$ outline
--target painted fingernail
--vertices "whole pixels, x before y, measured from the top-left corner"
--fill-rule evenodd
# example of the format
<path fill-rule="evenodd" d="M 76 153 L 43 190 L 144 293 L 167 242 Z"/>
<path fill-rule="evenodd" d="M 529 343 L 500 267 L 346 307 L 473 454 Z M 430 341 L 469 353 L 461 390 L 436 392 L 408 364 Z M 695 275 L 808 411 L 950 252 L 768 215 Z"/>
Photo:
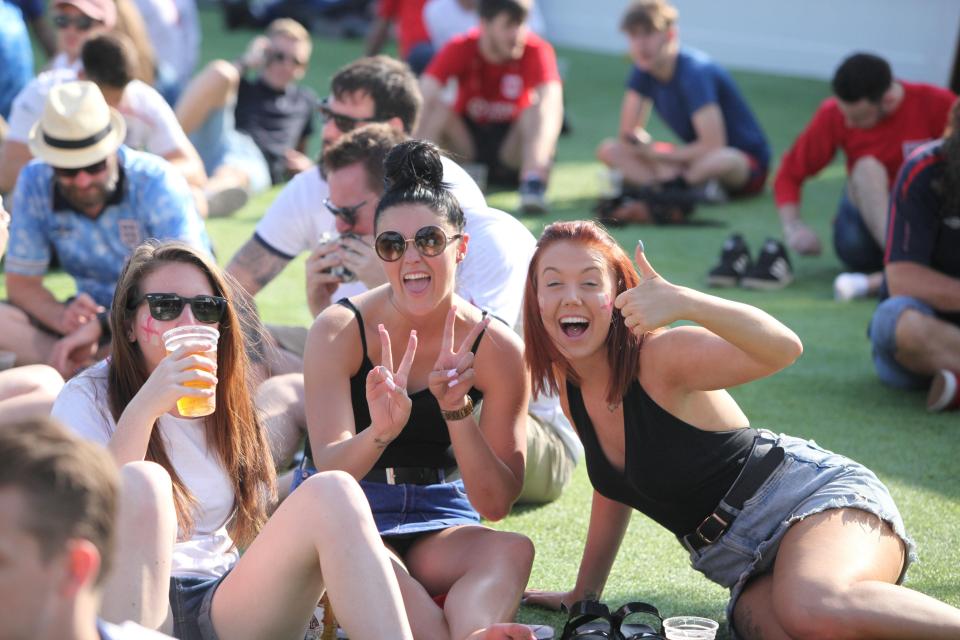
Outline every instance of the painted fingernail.
<path fill-rule="evenodd" d="M 456 378 L 448 382 L 448 388 L 451 388 L 459 384 L 459 380 L 460 379 Z"/>
<path fill-rule="evenodd" d="M 446 374 L 448 378 L 452 378 L 456 376 L 457 374 L 457 370 L 458 369 L 454 368 L 447 371 Z"/>
<path fill-rule="evenodd" d="M 638 239 L 637 244 L 641 252 L 645 252 L 644 244 L 643 243 L 642 239 Z"/>
<path fill-rule="evenodd" d="M 385 331 L 384 325 L 381 323 L 382 324 L 378 324 L 378 330 L 381 331 Z"/>
<path fill-rule="evenodd" d="M 391 390 L 396 390 L 397 386 L 396 385 L 392 380 L 388 378 L 385 382 L 386 386 Z"/>

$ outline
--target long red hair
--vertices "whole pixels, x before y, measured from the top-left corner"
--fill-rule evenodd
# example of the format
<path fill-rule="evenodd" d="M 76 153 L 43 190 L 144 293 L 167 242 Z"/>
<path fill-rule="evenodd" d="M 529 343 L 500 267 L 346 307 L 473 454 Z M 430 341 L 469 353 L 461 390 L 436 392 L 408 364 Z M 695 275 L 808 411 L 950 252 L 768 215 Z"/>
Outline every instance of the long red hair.
<path fill-rule="evenodd" d="M 220 459 L 233 486 L 237 514 L 229 530 L 240 547 L 250 544 L 266 520 L 268 511 L 276 497 L 276 477 L 269 445 L 255 409 L 251 395 L 250 367 L 245 349 L 244 319 L 256 314 L 243 313 L 237 308 L 245 303 L 237 293 L 239 286 L 204 253 L 182 242 L 159 242 L 150 240 L 134 250 L 119 278 L 111 309 L 112 353 L 108 376 L 108 400 L 113 417 L 116 421 L 149 377 L 139 345 L 128 338 L 136 313 L 130 303 L 144 293 L 140 287 L 145 277 L 164 264 L 181 263 L 193 265 L 206 275 L 214 294 L 226 298 L 228 305 L 220 326 L 216 396 L 216 411 L 205 419 L 207 442 Z M 194 528 L 193 509 L 200 507 L 173 468 L 163 440 L 155 424 L 150 436 L 145 459 L 159 464 L 171 475 L 177 517 L 182 536 L 188 537 Z"/>
<path fill-rule="evenodd" d="M 531 377 L 534 394 L 559 391 L 559 374 L 579 385 L 580 380 L 567 359 L 561 353 L 547 333 L 539 310 L 537 273 L 540 256 L 545 249 L 558 242 L 571 242 L 599 252 L 603 257 L 616 285 L 615 296 L 639 284 L 639 278 L 630 259 L 612 236 L 600 225 L 591 221 L 564 221 L 551 224 L 544 229 L 530 263 L 526 281 L 522 313 L 525 345 L 525 358 Z M 636 375 L 642 339 L 638 338 L 625 327 L 621 311 L 614 306 L 610 328 L 605 341 L 611 381 L 607 390 L 607 402 L 618 403 Z"/>

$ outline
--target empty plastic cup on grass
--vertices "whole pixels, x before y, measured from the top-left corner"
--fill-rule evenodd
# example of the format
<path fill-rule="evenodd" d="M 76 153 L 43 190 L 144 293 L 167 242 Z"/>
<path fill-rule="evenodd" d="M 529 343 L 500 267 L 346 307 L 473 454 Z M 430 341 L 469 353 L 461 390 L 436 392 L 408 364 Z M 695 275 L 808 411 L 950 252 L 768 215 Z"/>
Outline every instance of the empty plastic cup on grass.
<path fill-rule="evenodd" d="M 200 347 L 196 352 L 207 356 L 216 363 L 217 359 L 217 345 L 220 334 L 216 328 L 204 325 L 188 325 L 172 329 L 165 332 L 162 337 L 167 354 L 174 352 L 182 345 L 186 343 L 197 343 Z M 208 397 L 180 397 L 177 402 L 177 409 L 181 416 L 188 417 L 199 417 L 212 414 L 216 408 L 215 394 Z M 204 381 L 186 382 L 186 386 L 197 388 L 215 388 L 215 384 Z"/>
<path fill-rule="evenodd" d="M 664 632 L 668 640 L 714 640 L 719 626 L 717 622 L 711 619 L 692 616 L 670 617 L 663 621 Z"/>

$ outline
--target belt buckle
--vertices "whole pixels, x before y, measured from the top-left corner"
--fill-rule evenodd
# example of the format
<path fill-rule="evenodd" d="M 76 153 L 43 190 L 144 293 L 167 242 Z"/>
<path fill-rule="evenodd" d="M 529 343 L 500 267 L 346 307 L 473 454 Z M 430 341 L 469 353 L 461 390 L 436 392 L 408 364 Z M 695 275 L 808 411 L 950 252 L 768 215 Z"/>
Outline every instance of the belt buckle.
<path fill-rule="evenodd" d="M 711 545 L 724 534 L 730 524 L 715 512 L 711 512 L 700 524 L 695 531 L 698 537 L 707 545 Z M 707 537 L 702 530 L 705 526 L 713 521 L 716 521 L 720 526 L 719 531 L 711 538 Z"/>
<path fill-rule="evenodd" d="M 386 484 L 391 485 L 396 485 L 395 473 L 395 469 L 391 467 L 384 468 Z"/>

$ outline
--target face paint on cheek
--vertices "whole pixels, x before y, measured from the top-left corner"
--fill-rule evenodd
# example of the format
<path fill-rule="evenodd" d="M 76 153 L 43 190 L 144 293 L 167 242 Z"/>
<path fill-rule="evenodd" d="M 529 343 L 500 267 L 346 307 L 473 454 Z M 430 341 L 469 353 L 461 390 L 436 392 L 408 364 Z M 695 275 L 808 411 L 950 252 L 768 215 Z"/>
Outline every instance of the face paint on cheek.
<path fill-rule="evenodd" d="M 613 307 L 613 300 L 608 293 L 603 293 L 602 298 L 603 302 L 602 307 L 604 311 L 610 311 Z"/>
<path fill-rule="evenodd" d="M 141 322 L 140 327 L 147 339 L 149 344 L 155 346 L 161 345 L 161 332 L 157 329 L 155 321 L 152 316 L 148 315 Z"/>

